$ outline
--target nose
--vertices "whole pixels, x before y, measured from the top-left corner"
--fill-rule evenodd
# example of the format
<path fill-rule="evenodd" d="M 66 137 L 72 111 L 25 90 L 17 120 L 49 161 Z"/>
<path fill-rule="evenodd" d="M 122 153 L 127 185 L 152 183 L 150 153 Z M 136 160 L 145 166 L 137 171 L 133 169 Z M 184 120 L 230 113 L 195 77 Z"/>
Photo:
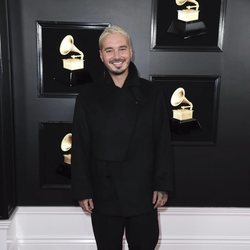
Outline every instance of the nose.
<path fill-rule="evenodd" d="M 120 54 L 119 50 L 114 50 L 114 58 L 120 58 Z"/>

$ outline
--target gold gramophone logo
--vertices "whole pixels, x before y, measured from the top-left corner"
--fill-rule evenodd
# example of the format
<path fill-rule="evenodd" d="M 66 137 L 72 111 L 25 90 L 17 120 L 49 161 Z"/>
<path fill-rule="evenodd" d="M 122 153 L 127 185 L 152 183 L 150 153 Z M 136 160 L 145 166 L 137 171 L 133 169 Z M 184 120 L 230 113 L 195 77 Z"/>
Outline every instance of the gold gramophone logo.
<path fill-rule="evenodd" d="M 175 1 L 177 6 L 182 6 L 180 7 L 182 8 L 177 10 L 177 18 L 172 21 L 168 29 L 168 33 L 172 33 L 185 39 L 206 34 L 206 27 L 205 23 L 201 20 L 200 19 L 200 6 L 197 0 L 177 0 Z"/>
<path fill-rule="evenodd" d="M 84 68 L 84 56 L 83 52 L 78 49 L 74 44 L 74 39 L 72 35 L 66 35 L 61 42 L 60 47 L 60 53 L 63 55 L 67 55 L 70 53 L 74 53 L 76 54 L 72 54 L 69 58 L 63 59 L 62 58 L 63 64 L 63 68 L 67 69 L 71 71 L 82 69 Z"/>
<path fill-rule="evenodd" d="M 69 164 L 70 166 L 71 162 L 71 156 L 72 140 L 72 133 L 67 133 L 63 138 L 61 142 L 61 149 L 63 152 L 63 156 L 64 162 L 65 164 Z"/>
<path fill-rule="evenodd" d="M 172 130 L 176 132 L 188 132 L 192 129 L 198 129 L 202 128 L 198 120 L 193 117 L 194 110 L 193 109 L 193 104 L 186 96 L 186 92 L 184 88 L 182 87 L 178 87 L 173 93 L 171 97 L 170 104 L 174 107 L 172 111 L 172 120 L 171 118 L 172 126 Z"/>
<path fill-rule="evenodd" d="M 193 105 L 185 96 L 185 92 L 184 88 L 180 87 L 173 92 L 173 93 L 170 101 L 172 106 L 177 107 L 176 109 L 173 109 L 173 118 L 181 121 L 184 120 L 192 119 L 193 117 Z"/>

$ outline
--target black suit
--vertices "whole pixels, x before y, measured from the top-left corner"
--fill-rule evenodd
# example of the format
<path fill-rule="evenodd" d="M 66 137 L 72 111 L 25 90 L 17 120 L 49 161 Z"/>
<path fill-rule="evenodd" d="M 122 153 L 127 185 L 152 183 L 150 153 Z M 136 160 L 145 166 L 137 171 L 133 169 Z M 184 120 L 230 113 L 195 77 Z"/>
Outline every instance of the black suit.
<path fill-rule="evenodd" d="M 73 126 L 72 169 L 72 189 L 75 199 L 79 200 L 92 198 L 95 206 L 94 211 L 105 214 L 131 216 L 145 213 L 153 210 L 152 199 L 153 190 L 170 192 L 173 187 L 173 171 L 172 152 L 170 144 L 169 122 L 163 93 L 158 85 L 138 77 L 136 67 L 131 62 L 128 76 L 122 88 L 115 86 L 108 72 L 101 82 L 88 84 L 84 86 L 76 101 Z"/>

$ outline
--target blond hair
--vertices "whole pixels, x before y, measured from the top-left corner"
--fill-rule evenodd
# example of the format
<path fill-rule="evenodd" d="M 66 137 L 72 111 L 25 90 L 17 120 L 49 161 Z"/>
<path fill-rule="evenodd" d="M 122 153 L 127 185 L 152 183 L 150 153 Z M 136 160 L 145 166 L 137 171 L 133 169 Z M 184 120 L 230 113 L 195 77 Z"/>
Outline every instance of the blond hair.
<path fill-rule="evenodd" d="M 100 34 L 99 41 L 99 47 L 101 50 L 102 46 L 102 42 L 105 37 L 110 34 L 122 34 L 128 41 L 128 43 L 131 48 L 132 44 L 131 46 L 131 40 L 129 35 L 124 29 L 119 26 L 115 25 L 111 25 L 111 26 L 105 28 L 101 35 Z"/>

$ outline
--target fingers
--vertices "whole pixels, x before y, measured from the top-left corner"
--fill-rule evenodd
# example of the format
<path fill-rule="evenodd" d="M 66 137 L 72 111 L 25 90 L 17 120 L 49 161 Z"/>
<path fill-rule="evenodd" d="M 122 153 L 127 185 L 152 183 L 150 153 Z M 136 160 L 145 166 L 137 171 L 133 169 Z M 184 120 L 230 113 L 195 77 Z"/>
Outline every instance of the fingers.
<path fill-rule="evenodd" d="M 92 199 L 85 199 L 80 201 L 79 200 L 79 204 L 83 210 L 85 212 L 89 214 L 93 212 L 92 211 L 94 208 L 94 204 Z"/>
<path fill-rule="evenodd" d="M 165 205 L 168 199 L 168 194 L 164 192 L 156 191 L 154 191 L 153 194 L 153 200 L 154 208 L 156 208 L 161 207 Z"/>
<path fill-rule="evenodd" d="M 155 191 L 153 193 L 153 198 L 152 203 L 155 204 L 157 200 L 157 196 L 158 194 L 157 193 L 159 192 Z"/>
<path fill-rule="evenodd" d="M 90 198 L 89 203 L 90 209 L 93 210 L 94 208 L 93 200 L 91 199 Z"/>

